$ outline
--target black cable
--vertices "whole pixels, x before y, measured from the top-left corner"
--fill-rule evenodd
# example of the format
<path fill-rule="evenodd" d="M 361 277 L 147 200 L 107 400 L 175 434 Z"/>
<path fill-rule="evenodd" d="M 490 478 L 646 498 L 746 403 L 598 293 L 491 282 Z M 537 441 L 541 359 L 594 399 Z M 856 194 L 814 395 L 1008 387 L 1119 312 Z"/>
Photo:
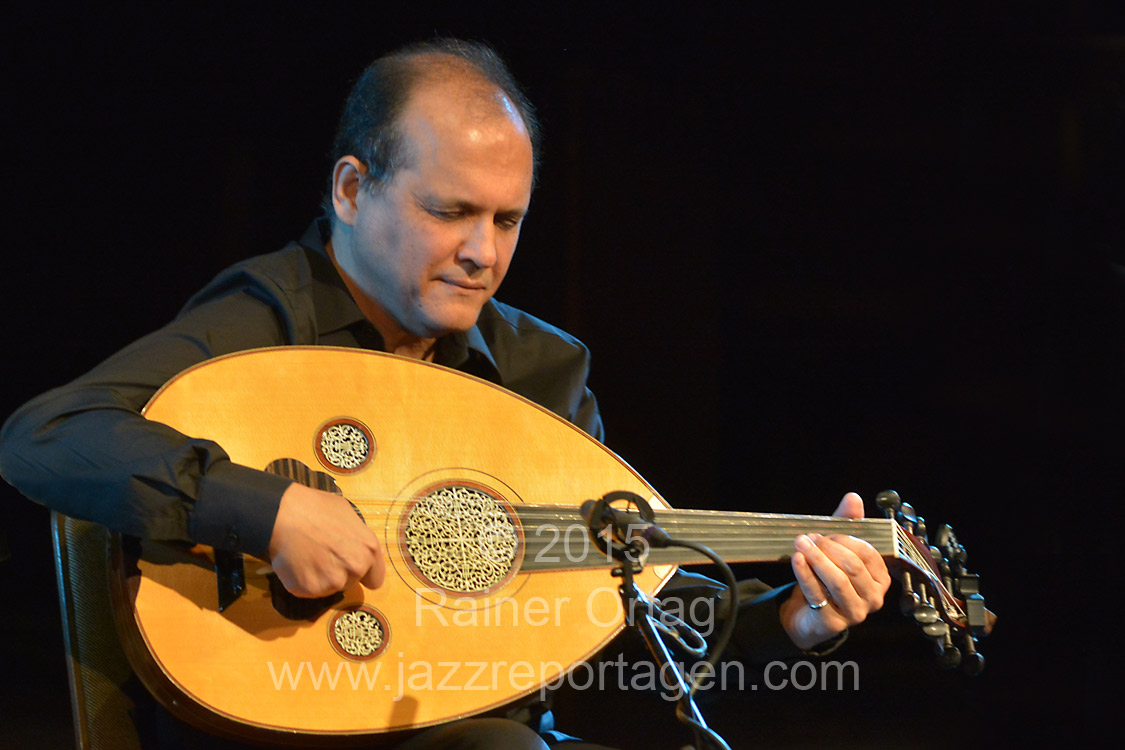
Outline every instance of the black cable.
<path fill-rule="evenodd" d="M 706 546 L 683 540 L 670 539 L 668 545 L 688 548 L 700 553 L 709 558 L 719 569 L 729 592 L 729 600 L 722 627 L 712 648 L 712 654 L 703 661 L 715 669 L 733 634 L 737 618 L 738 607 L 737 582 L 733 573 L 728 564 L 713 551 Z M 692 694 L 696 691 L 698 684 L 693 681 L 692 688 Z"/>
<path fill-rule="evenodd" d="M 709 746 L 722 750 L 732 750 L 728 743 L 719 735 L 713 730 L 697 721 L 685 712 L 682 702 L 677 704 L 675 713 L 678 720 L 692 729 L 695 737 L 695 742 L 699 750 L 705 750 L 701 740 L 704 736 L 709 742 Z"/>
<path fill-rule="evenodd" d="M 692 542 L 669 538 L 665 546 L 676 546 L 693 550 L 707 557 L 719 568 L 729 594 L 723 625 L 712 648 L 712 654 L 702 661 L 715 670 L 733 634 L 737 619 L 738 605 L 737 582 L 733 573 L 728 564 L 711 549 L 703 545 Z M 703 740 L 706 739 L 708 746 L 721 750 L 732 750 L 723 738 L 710 728 L 694 719 L 691 710 L 694 706 L 694 695 L 701 683 L 692 677 L 689 690 L 677 703 L 675 712 L 677 720 L 691 728 L 696 739 L 696 744 L 703 750 Z"/>

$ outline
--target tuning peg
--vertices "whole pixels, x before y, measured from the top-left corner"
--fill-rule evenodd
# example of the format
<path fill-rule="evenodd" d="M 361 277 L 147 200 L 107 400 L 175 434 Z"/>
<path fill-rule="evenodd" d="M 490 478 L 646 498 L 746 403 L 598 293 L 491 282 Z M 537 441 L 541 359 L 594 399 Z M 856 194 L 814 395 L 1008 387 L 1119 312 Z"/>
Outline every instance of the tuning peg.
<path fill-rule="evenodd" d="M 897 514 L 897 518 L 900 524 L 907 528 L 913 534 L 915 524 L 917 521 L 916 513 L 912 505 L 908 503 L 902 503 Z"/>
<path fill-rule="evenodd" d="M 920 540 L 924 544 L 929 544 L 927 536 L 927 529 L 925 520 L 922 516 L 917 516 L 914 526 L 914 533 Z"/>
<path fill-rule="evenodd" d="M 876 505 L 883 510 L 887 518 L 894 518 L 897 510 L 901 506 L 902 502 L 897 492 L 891 490 L 887 490 L 879 493 L 876 497 Z"/>
<path fill-rule="evenodd" d="M 942 583 L 947 591 L 953 591 L 954 580 L 952 571 L 948 562 L 943 557 L 938 564 L 938 569 L 942 579 Z"/>
<path fill-rule="evenodd" d="M 899 607 L 902 615 L 912 615 L 916 607 L 920 605 L 920 601 L 917 594 L 913 590 L 913 584 L 911 575 L 909 571 L 904 570 L 901 574 L 901 594 L 899 598 Z"/>
<path fill-rule="evenodd" d="M 950 632 L 948 624 L 940 620 L 923 625 L 922 630 L 925 635 L 938 641 L 942 641 Z M 934 611 L 936 616 L 936 609 Z"/>
<path fill-rule="evenodd" d="M 901 615 L 912 615 L 915 610 L 920 604 L 917 595 L 911 590 L 904 585 L 899 601 L 899 607 Z"/>
<path fill-rule="evenodd" d="M 936 608 L 928 603 L 920 603 L 913 609 L 913 616 L 916 622 L 921 625 L 926 626 L 940 622 L 940 616 Z"/>
<path fill-rule="evenodd" d="M 948 628 L 941 620 L 940 614 L 933 602 L 926 592 L 924 585 L 920 583 L 917 588 L 916 594 L 919 601 L 912 614 L 916 622 L 923 626 L 923 632 L 932 637 L 938 637 L 948 632 Z M 939 626 L 933 629 L 930 633 L 931 626 Z"/>
<path fill-rule="evenodd" d="M 959 544 L 956 536 L 953 531 L 952 527 L 947 524 L 941 527 L 935 535 L 934 544 L 942 550 L 942 555 L 952 563 L 964 563 L 967 558 L 967 554 L 965 548 Z"/>
<path fill-rule="evenodd" d="M 936 655 L 940 666 L 945 669 L 952 669 L 960 665 L 962 657 L 961 651 L 953 645 L 953 641 L 947 626 L 945 633 L 939 639 L 935 640 L 934 647 Z"/>
<path fill-rule="evenodd" d="M 980 674 L 984 670 L 985 662 L 983 655 L 976 651 L 973 638 L 970 634 L 966 634 L 963 640 L 964 653 L 964 657 L 962 661 L 962 671 L 969 676 L 975 676 Z"/>
<path fill-rule="evenodd" d="M 938 611 L 930 602 L 917 607 L 914 612 L 914 618 L 922 626 L 922 633 L 933 641 L 934 649 L 940 665 L 946 669 L 951 669 L 962 663 L 962 652 L 954 646 L 949 625 L 941 619 Z"/>

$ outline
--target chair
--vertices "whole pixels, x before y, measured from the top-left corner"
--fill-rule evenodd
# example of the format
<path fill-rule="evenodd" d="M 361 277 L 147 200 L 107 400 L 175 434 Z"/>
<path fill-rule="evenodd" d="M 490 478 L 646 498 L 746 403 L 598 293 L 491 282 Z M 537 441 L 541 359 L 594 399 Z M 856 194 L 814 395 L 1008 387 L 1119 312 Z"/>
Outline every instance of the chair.
<path fill-rule="evenodd" d="M 81 750 L 140 750 L 140 740 L 130 714 L 134 706 L 125 689 L 133 674 L 118 639 L 108 595 L 108 531 L 100 525 L 52 512 L 51 523 L 61 610 L 77 748 Z"/>

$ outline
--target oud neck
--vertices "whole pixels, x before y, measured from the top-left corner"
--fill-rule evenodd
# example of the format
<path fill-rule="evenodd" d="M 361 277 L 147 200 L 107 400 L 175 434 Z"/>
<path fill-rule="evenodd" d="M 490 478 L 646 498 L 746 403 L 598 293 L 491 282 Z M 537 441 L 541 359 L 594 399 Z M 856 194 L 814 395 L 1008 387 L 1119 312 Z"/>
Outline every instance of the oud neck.
<path fill-rule="evenodd" d="M 888 519 L 851 519 L 826 516 L 682 510 L 656 512 L 656 522 L 674 538 L 690 540 L 709 547 L 727 562 L 768 562 L 786 559 L 794 553 L 794 539 L 800 534 L 845 535 L 866 540 L 884 557 L 897 557 L 896 524 Z M 677 564 L 710 562 L 703 556 L 686 549 L 673 548 L 659 551 L 668 552 Z"/>
<path fill-rule="evenodd" d="M 783 560 L 794 554 L 794 538 L 800 534 L 847 535 L 866 540 L 885 558 L 899 557 L 901 553 L 896 523 L 888 518 L 853 519 L 824 516 L 689 510 L 656 510 L 655 523 L 674 538 L 688 540 L 709 547 L 727 562 L 767 562 Z M 613 565 L 605 555 L 575 532 L 574 524 L 585 530 L 585 521 L 577 510 L 561 507 L 546 510 L 541 505 L 532 512 L 520 511 L 527 547 L 522 570 L 542 570 Z M 651 549 L 647 563 L 684 565 L 711 562 L 706 557 L 687 548 Z"/>

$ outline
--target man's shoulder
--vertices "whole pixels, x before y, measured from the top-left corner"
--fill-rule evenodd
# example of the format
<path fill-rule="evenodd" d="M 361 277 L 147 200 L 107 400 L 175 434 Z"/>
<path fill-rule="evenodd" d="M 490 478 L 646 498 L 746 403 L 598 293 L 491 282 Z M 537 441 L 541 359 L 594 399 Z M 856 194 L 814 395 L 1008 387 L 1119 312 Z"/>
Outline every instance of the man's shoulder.
<path fill-rule="evenodd" d="M 221 271 L 202 289 L 190 298 L 180 311 L 179 318 L 187 316 L 224 318 L 228 326 L 249 325 L 247 321 L 265 319 L 280 323 L 284 330 L 284 339 L 290 343 L 316 343 L 321 325 L 320 317 L 332 318 L 331 313 L 342 306 L 336 302 L 336 295 L 319 281 L 324 272 L 317 269 L 318 254 L 297 242 L 292 242 L 277 251 L 244 259 Z"/>
<path fill-rule="evenodd" d="M 496 339 L 533 345 L 553 345 L 562 350 L 588 351 L 585 345 L 574 336 L 560 328 L 524 311 L 495 299 L 491 299 L 484 307 L 478 320 L 478 327 L 490 344 Z"/>
<path fill-rule="evenodd" d="M 190 309 L 210 301 L 237 293 L 244 293 L 264 301 L 287 300 L 311 287 L 313 276 L 308 250 L 296 242 L 291 242 L 279 250 L 243 259 L 222 270 L 203 288 L 190 299 L 184 309 Z"/>
<path fill-rule="evenodd" d="M 591 362 L 588 348 L 574 336 L 539 318 L 504 303 L 492 300 L 483 309 L 477 326 L 493 357 L 503 385 L 563 417 L 599 440 L 603 439 L 604 434 L 596 402 L 587 385 Z"/>
<path fill-rule="evenodd" d="M 485 305 L 476 325 L 504 378 L 518 379 L 535 373 L 573 370 L 585 373 L 589 368 L 590 354 L 586 345 L 573 335 L 529 313 L 494 299 Z"/>
<path fill-rule="evenodd" d="M 279 250 L 247 258 L 235 264 L 219 275 L 248 275 L 276 285 L 287 292 L 295 291 L 309 286 L 312 280 L 312 269 L 309 256 L 310 251 L 296 242 L 291 242 Z"/>

